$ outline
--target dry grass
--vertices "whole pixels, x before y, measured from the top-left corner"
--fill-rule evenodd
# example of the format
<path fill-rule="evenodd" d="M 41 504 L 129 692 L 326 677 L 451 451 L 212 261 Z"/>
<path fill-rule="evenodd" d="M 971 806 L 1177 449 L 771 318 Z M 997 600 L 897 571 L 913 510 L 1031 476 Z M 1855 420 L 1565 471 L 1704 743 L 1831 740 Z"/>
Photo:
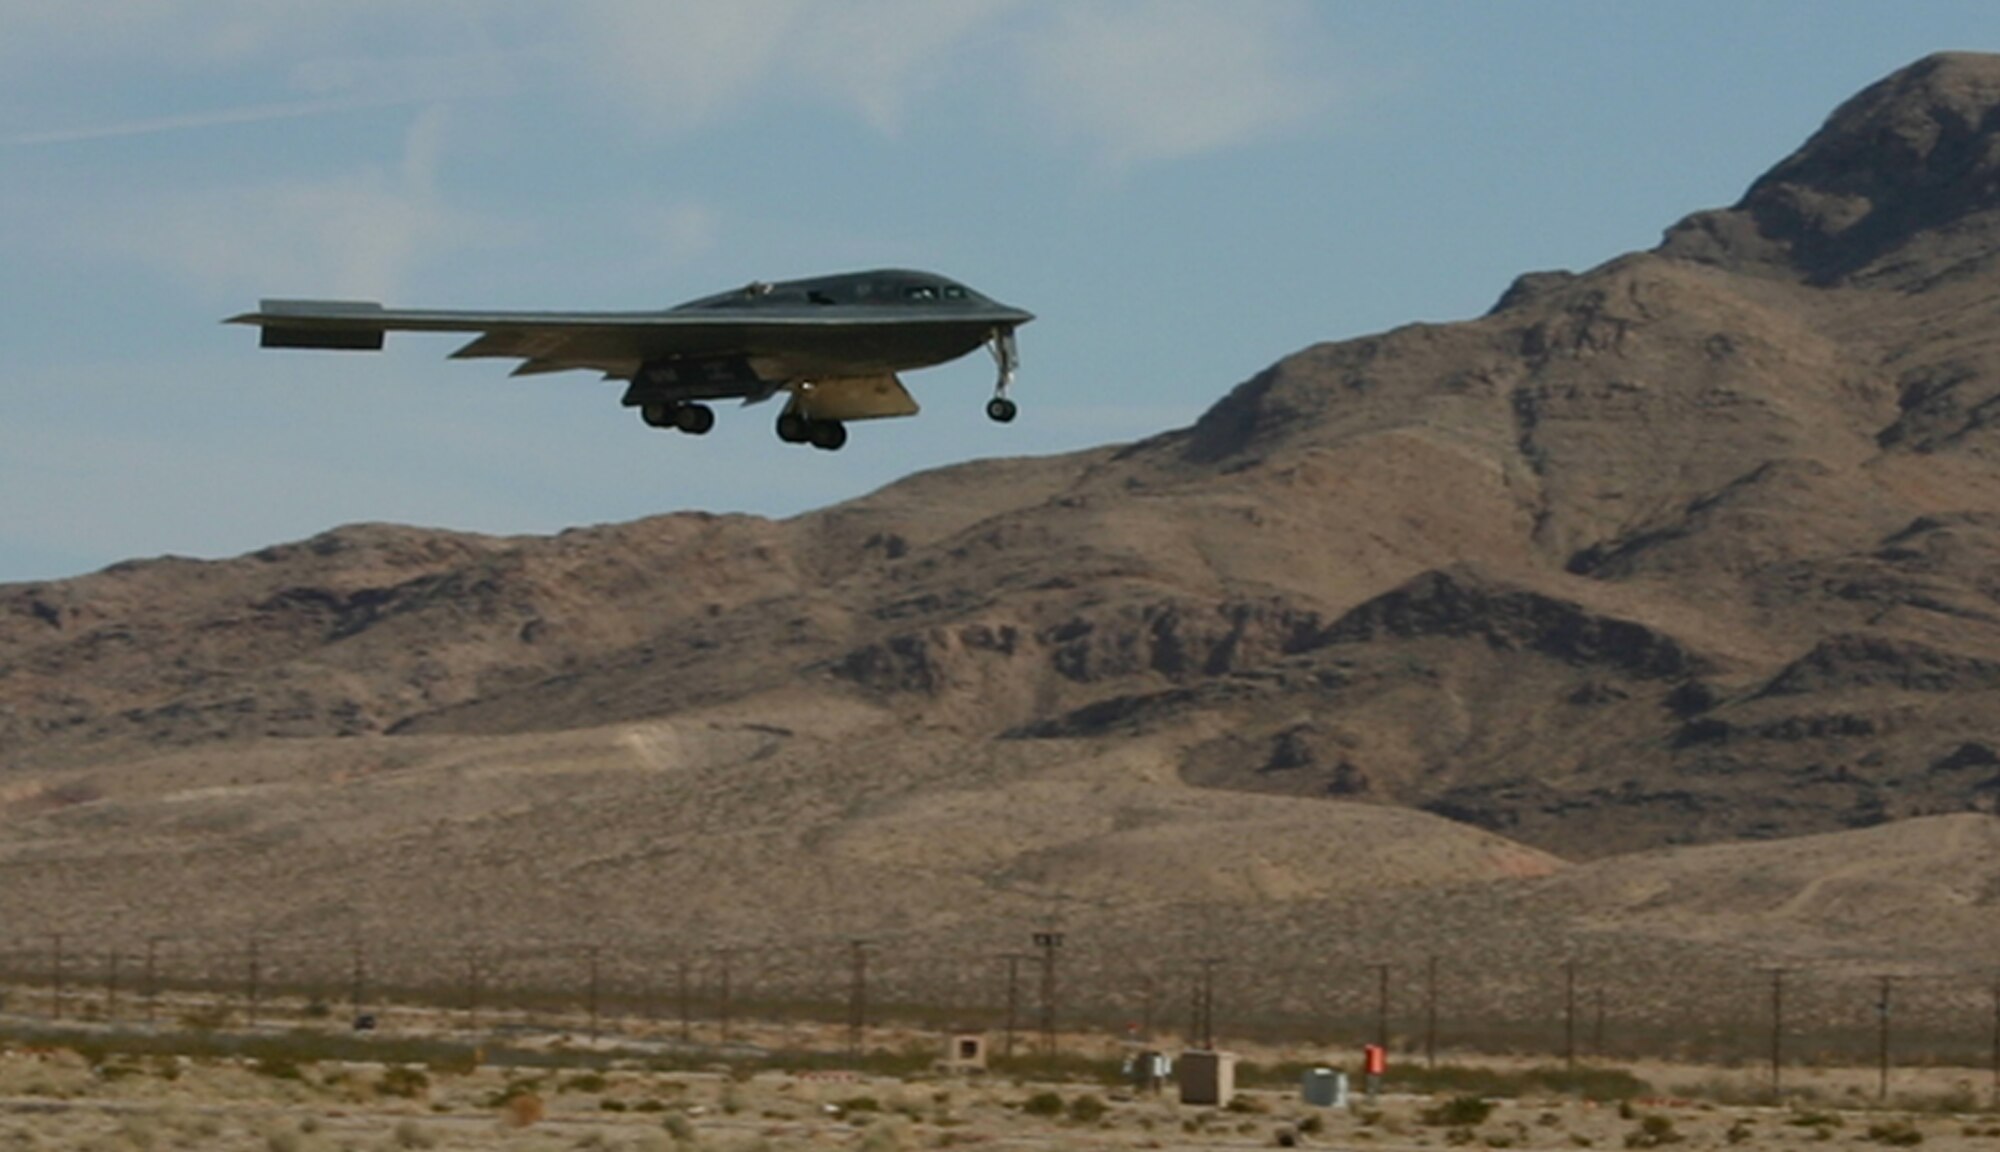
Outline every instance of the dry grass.
<path fill-rule="evenodd" d="M 1617 1107 L 1534 1090 L 1473 1105 L 1469 1096 L 1395 1094 L 1342 1111 L 1306 1108 L 1291 1091 L 1248 1091 L 1229 1109 L 1192 1108 L 1162 1097 L 994 1077 L 959 1079 L 816 1078 L 769 1072 L 747 1076 L 616 1067 L 566 1091 L 559 1076 L 489 1068 L 435 1076 L 428 1103 L 371 1092 L 383 1066 L 310 1066 L 295 1080 L 275 1080 L 236 1060 L 192 1060 L 171 1081 L 155 1072 L 105 1079 L 73 1052 L 0 1053 L 0 1151 L 21 1152 L 79 1148 L 100 1152 L 313 1152 L 486 1149 L 504 1152 L 794 1152 L 845 1146 L 860 1152 L 911 1152 L 996 1145 L 1019 1148 L 1141 1150 L 1245 1147 L 1593 1149 L 1744 1146 L 1819 1152 L 1917 1144 L 1943 1152 L 1987 1148 L 2000 1129 L 2000 1115 L 1814 1106 L 1780 1110 L 1666 1096 Z M 1700 1082 L 1711 1071 L 1679 1068 L 1652 1070 L 1665 1083 Z M 643 1101 L 665 1102 L 656 1110 L 637 1110 Z"/>

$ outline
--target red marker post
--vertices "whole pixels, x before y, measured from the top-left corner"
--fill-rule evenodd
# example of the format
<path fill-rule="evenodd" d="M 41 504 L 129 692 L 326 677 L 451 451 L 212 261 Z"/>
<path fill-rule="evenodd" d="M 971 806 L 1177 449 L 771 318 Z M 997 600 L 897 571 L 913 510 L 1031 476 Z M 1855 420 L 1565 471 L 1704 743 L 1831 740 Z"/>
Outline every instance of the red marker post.
<path fill-rule="evenodd" d="M 1382 1077 L 1386 1074 L 1387 1054 L 1385 1046 L 1375 1044 L 1364 1045 L 1364 1062 L 1365 1090 L 1371 1100 L 1375 1099 L 1379 1094 Z"/>

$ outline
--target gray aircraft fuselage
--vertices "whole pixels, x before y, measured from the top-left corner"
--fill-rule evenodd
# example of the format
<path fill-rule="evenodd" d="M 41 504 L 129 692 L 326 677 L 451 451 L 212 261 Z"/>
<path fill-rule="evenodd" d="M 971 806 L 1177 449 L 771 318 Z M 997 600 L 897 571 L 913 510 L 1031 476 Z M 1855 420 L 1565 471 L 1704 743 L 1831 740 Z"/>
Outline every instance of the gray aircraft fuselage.
<path fill-rule="evenodd" d="M 386 309 L 372 302 L 265 300 L 258 310 L 228 320 L 261 327 L 263 347 L 356 350 L 380 350 L 386 331 L 478 332 L 479 336 L 453 354 L 454 358 L 518 358 L 517 376 L 587 368 L 629 383 L 622 402 L 640 409 L 649 424 L 700 434 L 713 425 L 713 414 L 698 401 L 736 397 L 752 402 L 785 390 L 793 396 L 779 422 L 780 437 L 825 448 L 845 443 L 844 421 L 914 414 L 917 408 L 895 373 L 948 362 L 987 344 L 1000 365 L 1000 378 L 987 413 L 1004 423 L 1016 412 L 1006 393 L 1016 366 L 1013 331 L 1033 314 L 1003 305 L 949 278 L 913 270 L 878 270 L 745 286 L 660 311 L 595 313 Z"/>

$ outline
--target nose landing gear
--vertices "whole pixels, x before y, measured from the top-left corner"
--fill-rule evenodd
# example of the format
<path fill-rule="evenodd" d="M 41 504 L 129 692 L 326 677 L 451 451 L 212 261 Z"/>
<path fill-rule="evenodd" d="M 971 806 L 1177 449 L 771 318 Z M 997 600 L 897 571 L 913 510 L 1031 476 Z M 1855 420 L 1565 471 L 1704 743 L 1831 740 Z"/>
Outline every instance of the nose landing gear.
<path fill-rule="evenodd" d="M 1008 392 L 1015 378 L 1020 363 L 1013 328 L 994 330 L 987 346 L 995 361 L 999 372 L 993 397 L 986 406 L 986 413 L 992 421 L 1009 424 L 1018 414 L 1018 408 L 1008 397 Z"/>

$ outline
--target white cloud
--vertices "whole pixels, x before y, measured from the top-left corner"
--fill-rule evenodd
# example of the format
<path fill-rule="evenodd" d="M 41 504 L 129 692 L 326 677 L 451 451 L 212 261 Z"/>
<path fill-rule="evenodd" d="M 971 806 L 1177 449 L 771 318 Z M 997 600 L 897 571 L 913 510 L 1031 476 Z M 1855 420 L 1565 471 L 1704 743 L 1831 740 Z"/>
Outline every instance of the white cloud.
<path fill-rule="evenodd" d="M 1326 54 L 1308 6 L 1289 0 L 1244 0 L 1227 4 L 1185 0 L 1103 0 L 1064 6 L 1046 29 L 1025 44 L 1030 94 L 1058 129 L 1090 141 L 1110 168 L 1182 158 L 1251 141 L 1290 127 L 1324 110 L 1332 97 Z"/>
<path fill-rule="evenodd" d="M 575 63 L 618 99 L 629 102 L 644 126 L 657 131 L 683 131 L 702 126 L 751 99 L 776 70 L 783 43 L 804 10 L 806 0 L 738 0 L 725 4 L 684 0 L 596 0 L 571 6 L 568 10 L 582 31 Z"/>
<path fill-rule="evenodd" d="M 594 96 L 644 133 L 676 135 L 712 127 L 761 104 L 809 104 L 843 110 L 885 135 L 899 134 L 928 97 L 947 83 L 970 89 L 993 108 L 1031 108 L 1041 123 L 1091 151 L 1112 169 L 1191 156 L 1270 135 L 1322 111 L 1330 98 L 1328 47 L 1305 0 L 861 0 L 832 4 L 797 0 L 583 0 L 557 7 L 521 0 L 415 6 L 378 0 L 115 0 L 0 0 L 0 85 L 27 93 L 9 112 L 15 137 L 45 142 L 319 113 L 370 104 L 465 102 L 530 88 L 553 97 Z M 189 103 L 78 124 L 70 107 L 37 105 L 37 80 L 70 82 L 80 74 L 213 80 L 260 84 L 261 97 L 235 106 L 203 105 L 201 85 L 169 87 Z"/>
<path fill-rule="evenodd" d="M 479 243 L 498 230 L 449 207 L 438 189 L 438 165 L 449 117 L 434 108 L 416 116 L 406 132 L 401 157 L 392 165 L 366 165 L 328 176 L 231 185 L 102 190 L 94 201 L 66 203 L 60 216 L 27 242 L 68 252 L 135 261 L 211 293 L 281 295 L 306 291 L 354 296 L 393 296 L 419 262 Z"/>
<path fill-rule="evenodd" d="M 960 56 L 984 44 L 997 51 L 1003 43 L 994 27 L 996 19 L 1018 6 L 1014 0 L 957 0 L 948 4 L 930 0 L 863 0 L 849 3 L 815 5 L 799 26 L 796 53 L 808 92 L 832 92 L 855 109 L 875 129 L 891 136 L 902 129 L 910 106 L 953 75 Z"/>

